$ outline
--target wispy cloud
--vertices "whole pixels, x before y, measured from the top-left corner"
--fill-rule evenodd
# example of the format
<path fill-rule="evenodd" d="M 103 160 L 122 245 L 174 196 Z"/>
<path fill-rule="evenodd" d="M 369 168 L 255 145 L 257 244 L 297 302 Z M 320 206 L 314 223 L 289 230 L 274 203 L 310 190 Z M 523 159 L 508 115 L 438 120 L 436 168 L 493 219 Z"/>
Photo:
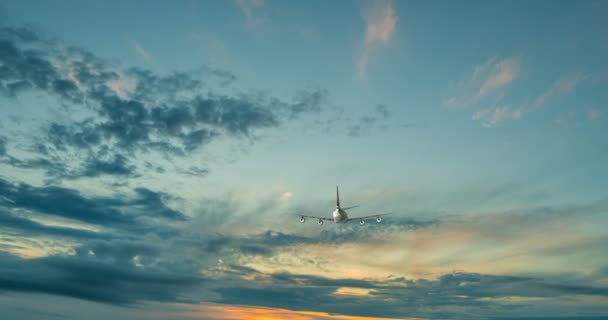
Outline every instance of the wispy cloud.
<path fill-rule="evenodd" d="M 580 73 L 575 73 L 563 76 L 554 82 L 550 89 L 549 89 L 534 100 L 530 108 L 540 108 L 544 106 L 547 102 L 553 99 L 572 93 L 579 84 L 590 76 Z"/>
<path fill-rule="evenodd" d="M 514 119 L 518 119 L 522 117 L 523 112 L 521 108 L 514 108 L 507 106 L 501 106 L 493 108 L 479 110 L 472 115 L 472 119 L 475 120 L 482 121 L 482 125 L 485 127 L 493 127 L 498 123 L 507 120 Z"/>
<path fill-rule="evenodd" d="M 595 121 L 601 118 L 603 114 L 602 113 L 600 110 L 594 109 L 587 109 L 586 113 L 587 115 L 588 120 L 593 121 Z"/>
<path fill-rule="evenodd" d="M 389 118 L 390 112 L 388 108 L 384 105 L 380 104 L 375 106 L 374 111 L 372 114 L 365 115 L 360 117 L 358 121 L 349 124 L 347 129 L 349 136 L 353 137 L 357 137 L 369 132 L 371 129 L 376 127 L 381 128 L 387 128 L 386 121 Z"/>
<path fill-rule="evenodd" d="M 471 116 L 473 120 L 482 121 L 482 125 L 486 127 L 492 127 L 503 121 L 523 118 L 525 114 L 544 107 L 548 103 L 558 98 L 572 93 L 580 83 L 590 76 L 580 73 L 564 75 L 554 82 L 550 88 L 530 101 L 519 105 L 509 106 L 501 106 L 483 109 L 478 111 Z M 599 114 L 594 114 L 596 120 Z M 593 117 L 589 116 L 590 120 Z"/>
<path fill-rule="evenodd" d="M 359 79 L 364 79 L 366 74 L 367 68 L 369 61 L 370 51 L 378 44 L 385 44 L 389 42 L 397 24 L 398 19 L 391 1 L 379 0 L 365 12 L 365 19 L 367 24 L 365 41 L 364 44 L 363 49 L 357 63 Z"/>
<path fill-rule="evenodd" d="M 154 62 L 152 61 L 154 61 L 152 57 L 144 47 L 136 40 L 132 40 L 131 42 L 134 49 L 140 58 L 142 58 L 145 62 L 149 64 Z"/>
<path fill-rule="evenodd" d="M 236 5 L 237 5 L 244 15 L 246 19 L 246 21 L 249 26 L 253 26 L 261 23 L 263 20 L 258 14 L 261 8 L 265 6 L 267 2 L 266 0 L 235 0 Z"/>
<path fill-rule="evenodd" d="M 475 97 L 477 99 L 481 98 L 494 91 L 503 88 L 517 78 L 519 74 L 519 62 L 517 58 L 512 58 L 510 59 L 502 60 L 493 65 L 490 73 L 479 89 Z"/>
<path fill-rule="evenodd" d="M 459 85 L 460 89 L 468 92 L 463 95 L 449 98 L 444 101 L 444 106 L 462 107 L 469 106 L 478 102 L 482 99 L 505 88 L 512 82 L 518 78 L 520 71 L 520 57 L 514 57 L 503 59 L 496 57 L 492 57 L 483 63 L 476 66 L 469 77 Z"/>

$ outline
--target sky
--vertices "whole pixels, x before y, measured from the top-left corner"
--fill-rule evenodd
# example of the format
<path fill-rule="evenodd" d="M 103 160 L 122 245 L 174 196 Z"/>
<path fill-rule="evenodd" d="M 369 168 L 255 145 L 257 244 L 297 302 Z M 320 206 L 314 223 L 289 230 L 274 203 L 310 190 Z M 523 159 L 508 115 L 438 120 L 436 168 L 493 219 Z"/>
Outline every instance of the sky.
<path fill-rule="evenodd" d="M 0 311 L 3 319 L 117 319 L 537 319 L 604 319 L 608 317 L 608 140 L 608 1 L 297 1 L 293 0 L 177 1 L 4 1 L 0 2 Z M 361 205 L 349 211 L 351 217 L 390 213 L 381 223 L 318 224 L 313 218 L 302 224 L 298 215 L 331 216 L 338 184 L 343 206 Z"/>

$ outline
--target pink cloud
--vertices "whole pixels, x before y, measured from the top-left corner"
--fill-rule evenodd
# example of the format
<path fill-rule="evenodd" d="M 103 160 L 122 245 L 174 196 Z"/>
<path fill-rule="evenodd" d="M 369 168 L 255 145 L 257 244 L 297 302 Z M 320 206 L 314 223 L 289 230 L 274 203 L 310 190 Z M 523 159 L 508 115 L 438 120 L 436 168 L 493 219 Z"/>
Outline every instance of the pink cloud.
<path fill-rule="evenodd" d="M 369 61 L 370 50 L 378 44 L 385 44 L 389 42 L 394 31 L 398 20 L 391 1 L 378 0 L 365 13 L 365 19 L 367 23 L 367 29 L 365 41 L 363 49 L 357 63 L 359 79 L 364 79 L 366 74 L 367 68 Z"/>

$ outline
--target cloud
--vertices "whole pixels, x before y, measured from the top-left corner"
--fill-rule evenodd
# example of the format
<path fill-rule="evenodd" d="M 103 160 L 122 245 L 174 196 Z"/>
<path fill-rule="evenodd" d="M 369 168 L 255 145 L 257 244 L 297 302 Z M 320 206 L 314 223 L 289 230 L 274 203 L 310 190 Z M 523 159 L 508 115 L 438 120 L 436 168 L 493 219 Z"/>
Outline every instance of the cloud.
<path fill-rule="evenodd" d="M 582 73 L 566 74 L 555 81 L 548 90 L 539 95 L 530 101 L 518 105 L 504 106 L 482 109 L 473 114 L 472 119 L 482 121 L 482 125 L 486 127 L 494 127 L 499 123 L 504 121 L 522 118 L 525 115 L 536 110 L 543 108 L 546 104 L 550 103 L 563 96 L 572 94 L 579 84 L 590 77 Z"/>
<path fill-rule="evenodd" d="M 512 108 L 507 106 L 497 107 L 493 109 L 486 109 L 480 110 L 472 115 L 472 119 L 475 120 L 483 121 L 482 123 L 484 127 L 493 127 L 498 123 L 504 121 L 512 119 L 517 119 L 521 118 L 523 113 L 521 109 L 517 109 L 513 110 Z"/>
<path fill-rule="evenodd" d="M 398 19 L 394 10 L 392 1 L 377 0 L 365 13 L 366 27 L 366 35 L 362 51 L 357 63 L 358 73 L 359 79 L 364 79 L 366 75 L 371 50 L 381 44 L 385 45 L 389 42 L 397 23 Z"/>
<path fill-rule="evenodd" d="M 454 97 L 444 100 L 443 104 L 446 106 L 459 107 L 469 106 L 477 103 L 481 100 L 495 93 L 499 92 L 519 77 L 520 69 L 520 57 L 514 57 L 503 59 L 496 57 L 492 57 L 483 63 L 475 67 L 469 78 L 459 84 L 459 90 L 466 91 L 466 95 Z"/>
<path fill-rule="evenodd" d="M 376 105 L 372 114 L 368 115 L 361 116 L 357 122 L 352 123 L 348 124 L 347 129 L 348 135 L 352 137 L 357 137 L 362 135 L 368 132 L 375 127 L 386 128 L 385 122 L 389 117 L 390 113 L 388 108 L 385 105 L 380 104 Z"/>
<path fill-rule="evenodd" d="M 296 217 L 275 214 L 286 206 L 277 193 L 249 207 L 230 199 L 202 199 L 200 207 L 189 211 L 173 208 L 178 199 L 152 189 L 114 190 L 107 196 L 91 195 L 77 188 L 77 183 L 37 185 L 0 178 L 0 291 L 5 292 L 43 293 L 117 305 L 149 305 L 150 301 L 164 302 L 163 309 L 174 303 L 196 304 L 211 301 L 232 305 L 254 304 L 275 308 L 313 310 L 320 318 L 330 314 L 431 318 L 481 318 L 548 315 L 577 316 L 581 308 L 563 303 L 579 299 L 604 299 L 608 294 L 599 277 L 605 275 L 605 263 L 577 258 L 600 257 L 607 239 L 579 238 L 587 235 L 579 224 L 596 222 L 590 218 L 606 210 L 601 205 L 589 208 L 541 208 L 527 212 L 508 212 L 502 215 L 483 214 L 455 221 L 429 214 L 415 220 L 404 215 L 389 216 L 387 224 L 331 226 L 306 232 L 286 224 L 285 230 L 268 230 L 268 222 L 291 221 L 301 227 Z M 278 127 L 290 120 L 322 111 L 327 93 L 322 89 L 303 92 L 288 101 L 269 96 L 208 89 L 214 81 L 229 86 L 237 76 L 211 68 L 160 75 L 146 69 L 120 68 L 82 49 L 65 49 L 27 29 L 3 29 L 0 41 L 0 92 L 11 99 L 34 92 L 64 106 L 71 117 L 58 117 L 43 126 L 43 133 L 29 150 L 36 155 L 23 159 L 14 137 L 0 137 L 0 156 L 5 165 L 22 168 L 44 168 L 48 174 L 65 177 L 137 176 L 139 156 L 150 160 L 152 152 L 171 158 L 186 155 L 219 138 L 253 139 L 259 130 Z M 554 273 L 555 256 L 574 261 L 587 261 L 590 275 Z M 484 75 L 483 68 L 474 77 L 485 97 L 497 92 L 507 77 Z M 381 125 L 392 113 L 380 104 L 359 119 L 361 128 Z M 389 42 L 392 33 L 380 25 L 371 33 L 375 43 Z M 206 175 L 205 165 L 183 167 L 184 173 Z M 33 247 L 42 252 L 37 259 L 16 256 Z M 590 303 L 598 315 L 608 314 L 603 303 Z M 563 82 L 554 92 L 568 92 L 568 82 Z M 144 165 L 151 170 L 165 170 L 153 162 Z M 543 103 L 560 95 L 547 93 Z M 343 295 L 344 291 L 366 293 Z"/>
<path fill-rule="evenodd" d="M 52 237 L 67 238 L 88 239 L 109 238 L 109 234 L 100 233 L 81 229 L 65 227 L 45 225 L 29 219 L 13 215 L 4 208 L 0 208 L 0 229 L 2 229 L 5 234 L 9 234 L 21 236 L 28 236 L 35 235 L 39 237 Z"/>
<path fill-rule="evenodd" d="M 0 158 L 6 155 L 7 151 L 6 147 L 7 143 L 7 139 L 5 137 L 1 136 L 0 137 Z"/>
<path fill-rule="evenodd" d="M 348 316 L 323 312 L 307 311 L 302 310 L 298 311 L 294 310 L 275 308 L 266 308 L 247 306 L 230 305 L 208 304 L 204 304 L 196 306 L 186 306 L 188 311 L 179 314 L 192 318 L 204 313 L 209 320 L 232 319 L 232 320 L 251 319 L 287 319 L 310 320 L 338 320 L 342 319 L 359 320 L 393 320 L 388 318 L 363 317 L 348 315 Z M 402 320 L 406 318 L 400 318 Z"/>
<path fill-rule="evenodd" d="M 383 104 L 377 104 L 361 114 L 355 115 L 342 108 L 335 108 L 330 112 L 322 112 L 328 109 L 323 110 L 319 113 L 320 117 L 314 121 L 315 126 L 309 132 L 315 134 L 321 132 L 325 134 L 335 133 L 340 134 L 346 133 L 349 137 L 360 137 L 365 136 L 375 131 L 384 130 L 390 128 L 391 114 L 391 109 Z"/>
<path fill-rule="evenodd" d="M 262 306 L 266 307 L 292 309 L 294 305 L 300 310 L 310 310 L 348 315 L 401 318 L 405 316 L 419 318 L 456 318 L 473 316 L 483 318 L 498 316 L 530 314 L 536 305 L 561 299 L 562 296 L 587 295 L 605 297 L 608 293 L 607 289 L 602 287 L 558 285 L 531 277 L 491 275 L 457 272 L 444 275 L 436 280 L 409 280 L 402 278 L 389 278 L 374 280 L 329 279 L 284 273 L 270 275 L 260 274 L 256 276 L 259 281 L 245 281 L 235 285 L 227 279 L 226 284 L 213 290 L 221 296 L 212 302 L 227 304 Z M 336 291 L 344 287 L 371 289 L 365 296 L 352 295 L 348 296 L 336 294 Z M 521 297 L 523 302 L 519 304 L 519 310 L 513 311 L 509 306 L 497 302 L 498 298 Z M 271 286 L 262 280 L 268 276 L 272 278 Z M 563 308 L 554 314 L 563 316 Z"/>
<path fill-rule="evenodd" d="M 148 52 L 148 51 L 144 49 L 142 45 L 136 40 L 132 40 L 132 45 L 137 54 L 147 63 L 149 64 L 153 62 L 153 58 L 152 57 Z"/>
<path fill-rule="evenodd" d="M 506 86 L 518 77 L 519 73 L 519 61 L 516 59 L 508 59 L 499 61 L 494 65 L 492 70 L 486 79 L 482 84 L 474 99 L 477 100 L 485 96 L 494 91 L 502 88 Z"/>
<path fill-rule="evenodd" d="M 586 215 L 603 211 L 601 204 L 589 207 L 554 210 L 543 209 L 525 214 L 486 215 L 455 222 L 414 220 L 395 216 L 388 225 L 379 226 L 372 224 L 363 228 L 357 225 L 326 229 L 319 235 L 307 236 L 271 230 L 250 234 L 223 234 L 204 231 L 197 237 L 188 237 L 186 231 L 197 228 L 188 217 L 180 229 L 162 240 L 136 233 L 140 220 L 111 234 L 111 238 L 87 239 L 74 235 L 81 243 L 73 246 L 72 254 L 53 254 L 43 258 L 24 259 L 0 253 L 0 290 L 48 293 L 119 305 L 139 304 L 148 301 L 190 303 L 194 309 L 200 302 L 214 302 L 226 305 L 249 305 L 359 316 L 435 318 L 476 316 L 482 318 L 537 315 L 539 310 L 568 316 L 577 310 L 560 304 L 564 300 L 579 298 L 608 296 L 608 289 L 590 278 L 554 275 L 549 277 L 511 274 L 505 269 L 496 269 L 500 274 L 485 274 L 481 272 L 441 272 L 435 277 L 410 278 L 402 275 L 412 265 L 442 257 L 469 262 L 481 248 L 472 244 L 487 243 L 491 250 L 504 256 L 509 253 L 498 250 L 496 239 L 507 239 L 511 245 L 532 249 L 558 249 L 561 242 L 550 239 L 556 248 L 547 248 L 538 237 L 559 233 L 562 243 L 572 243 L 573 239 L 561 229 L 549 229 L 538 233 L 537 226 L 574 226 L 566 220 L 554 224 L 555 219 L 571 219 L 573 214 Z M 108 203 L 120 203 L 125 212 L 136 216 L 163 205 L 159 194 L 142 191 L 139 196 L 131 198 L 105 198 Z M 356 258 L 365 260 L 357 266 L 362 269 L 367 265 L 386 265 L 386 260 L 405 261 L 398 257 L 407 257 L 407 264 L 393 263 L 396 274 L 370 273 L 354 276 L 342 269 L 340 263 Z M 206 205 L 210 212 L 200 212 L 205 222 L 211 222 L 210 211 L 222 216 L 225 224 L 239 207 Z M 295 258 L 300 258 L 303 264 L 313 264 L 304 270 L 312 271 L 327 268 L 333 271 L 316 274 L 298 274 L 290 265 Z M 454 238 L 454 227 L 471 234 L 463 248 L 468 254 L 460 255 L 451 250 L 464 238 Z M 9 193 L 4 192 L 2 205 L 21 210 L 30 210 Z M 258 258 L 265 259 L 273 264 L 276 270 L 257 269 L 250 262 Z M 333 262 L 311 257 L 310 251 L 334 256 Z M 393 247 L 396 242 L 414 250 L 405 256 Z M 42 200 L 39 211 L 53 213 L 55 209 Z M 61 237 L 61 233 L 70 231 L 57 228 L 46 235 Z M 458 266 L 453 261 L 438 259 L 432 263 Z M 366 295 L 340 295 L 344 288 Z M 36 232 L 39 226 L 23 228 L 24 232 Z M 153 224 L 164 225 L 166 220 L 149 220 Z M 172 215 L 152 212 L 151 217 Z M 20 190 L 14 185 L 15 193 L 31 194 Z M 45 189 L 36 189 L 37 193 L 46 194 Z M 60 196 L 57 200 L 63 204 L 65 197 Z M 393 245 L 389 251 L 383 242 Z M 523 225 L 527 228 L 504 228 Z M 532 243 L 526 234 L 536 238 Z M 504 266 L 509 261 L 497 261 Z M 70 212 L 69 206 L 60 210 Z M 517 311 L 512 309 L 514 303 L 518 306 Z M 542 254 L 532 250 L 533 256 Z M 211 230 L 222 230 L 213 225 Z M 554 303 L 561 307 L 551 309 Z M 394 238 L 395 234 L 406 238 Z"/>
<path fill-rule="evenodd" d="M 236 76 L 227 71 L 203 67 L 187 72 L 175 72 L 162 76 L 146 69 L 115 66 L 87 51 L 72 47 L 66 49 L 60 42 L 45 40 L 28 29 L 0 28 L 0 61 L 2 68 L 0 79 L 0 93 L 12 99 L 28 92 L 42 92 L 57 100 L 71 111 L 62 119 L 43 124 L 43 136 L 37 136 L 31 149 L 37 153 L 34 158 L 21 159 L 14 156 L 4 157 L 3 162 L 12 166 L 29 169 L 42 168 L 50 177 L 73 179 L 97 177 L 104 175 L 131 177 L 138 176 L 137 155 L 154 152 L 166 157 L 187 156 L 215 139 L 226 136 L 238 139 L 254 140 L 256 130 L 277 127 L 306 113 L 318 113 L 323 106 L 327 90 L 300 91 L 291 102 L 260 94 L 244 93 L 220 93 L 235 80 Z M 211 89 L 213 83 L 217 83 L 217 90 Z M 2 150 L 6 154 L 6 140 Z M 195 172 L 184 168 L 183 172 Z"/>
<path fill-rule="evenodd" d="M 235 0 L 236 5 L 237 5 L 244 15 L 246 19 L 247 24 L 250 26 L 254 26 L 259 24 L 263 22 L 262 18 L 258 16 L 260 10 L 266 5 L 267 1 L 265 0 Z"/>
<path fill-rule="evenodd" d="M 293 197 L 293 193 L 289 191 L 286 192 L 285 192 L 279 197 L 279 201 L 288 201 Z"/>
<path fill-rule="evenodd" d="M 41 169 L 45 171 L 48 177 L 53 178 L 60 177 L 66 179 L 92 178 L 104 175 L 120 176 L 124 178 L 129 177 L 137 177 L 136 169 L 125 156 L 118 154 L 113 154 L 107 155 L 107 153 L 102 152 L 98 153 L 90 153 L 83 161 L 81 167 L 75 168 L 71 168 L 61 159 L 57 157 L 50 158 L 39 157 L 31 159 L 19 159 L 7 154 L 4 158 L 0 157 L 0 162 L 17 168 L 28 169 Z"/>
<path fill-rule="evenodd" d="M 600 110 L 594 109 L 588 109 L 587 108 L 586 113 L 588 120 L 593 121 L 595 121 L 601 118 L 603 114 Z M 2 149 L 0 145 L 0 155 L 1 153 L 1 149 Z"/>
<path fill-rule="evenodd" d="M 114 198 L 108 197 L 87 197 L 75 190 L 61 187 L 51 186 L 38 187 L 23 183 L 13 183 L 0 178 L 0 208 L 4 207 L 9 210 L 25 210 L 74 220 L 106 227 L 127 229 L 134 231 L 139 230 L 143 231 L 154 229 L 141 218 L 158 218 L 176 221 L 182 221 L 186 218 L 183 213 L 172 209 L 165 205 L 162 198 L 168 196 L 143 188 L 135 189 L 135 196 L 131 198 L 119 196 Z"/>
<path fill-rule="evenodd" d="M 104 198 L 96 197 L 86 198 L 71 190 L 53 187 L 36 187 L 13 184 L 4 181 L 0 193 L 2 211 L 0 218 L 4 230 L 17 231 L 19 235 L 29 238 L 49 236 L 58 239 L 69 238 L 78 240 L 81 244 L 72 245 L 71 254 L 61 253 L 49 253 L 41 258 L 24 259 L 1 253 L 0 258 L 0 290 L 48 293 L 113 304 L 134 304 L 149 300 L 196 303 L 202 291 L 222 286 L 234 276 L 239 277 L 254 274 L 295 286 L 289 275 L 282 273 L 264 275 L 253 269 L 235 265 L 242 257 L 261 256 L 270 256 L 278 249 L 309 243 L 332 243 L 356 240 L 354 231 L 349 239 L 340 239 L 327 234 L 322 238 L 302 236 L 274 231 L 269 231 L 243 236 L 203 233 L 196 237 L 188 237 L 186 233 L 191 221 L 181 225 L 181 232 L 170 233 L 161 239 L 138 232 L 142 228 L 151 227 L 160 228 L 168 221 L 150 218 L 172 216 L 161 201 L 161 195 L 147 190 L 138 190 L 138 196 L 131 198 Z M 32 210 L 50 216 L 73 219 L 115 230 L 114 231 L 92 232 L 82 229 L 45 225 L 10 212 L 24 212 Z M 312 276 L 299 276 L 296 282 L 306 281 L 319 286 L 343 287 L 368 286 L 365 282 L 358 280 L 333 280 Z M 214 261 L 221 257 L 223 267 L 214 270 Z M 13 270 L 12 264 L 24 266 L 18 271 Z M 122 291 L 111 296 L 112 290 Z M 213 278 L 201 277 L 200 272 Z M 233 210 L 229 208 L 217 207 L 222 210 Z M 70 284 L 61 286 L 62 281 Z M 185 291 L 192 294 L 184 296 Z"/>
<path fill-rule="evenodd" d="M 119 260 L 115 261 L 109 261 L 87 251 L 73 256 L 55 256 L 25 260 L 0 252 L 0 289 L 21 292 L 34 292 L 60 295 L 113 304 L 131 304 L 141 300 L 162 301 L 185 301 L 179 296 L 184 292 L 198 288 L 204 281 L 203 277 L 193 274 L 184 274 L 161 267 L 148 266 L 144 268 L 136 266 L 132 261 Z"/>
<path fill-rule="evenodd" d="M 49 44 L 41 41 L 32 31 L 24 29 L 5 28 L 0 28 L 0 60 L 2 63 L 2 75 L 0 79 L 0 92 L 6 96 L 13 97 L 17 94 L 25 90 L 35 89 L 52 92 L 62 97 L 70 99 L 76 99 L 75 95 L 77 91 L 77 87 L 74 82 L 61 76 L 51 62 L 47 58 L 47 53 L 41 48 L 32 48 L 32 44 L 44 46 Z M 19 47 L 20 44 L 29 46 L 24 48 Z"/>
<path fill-rule="evenodd" d="M 581 73 L 574 73 L 565 75 L 556 80 L 553 84 L 547 91 L 540 95 L 534 100 L 529 108 L 531 109 L 543 107 L 546 103 L 552 100 L 565 95 L 571 94 L 576 88 L 580 83 L 589 78 L 589 76 Z"/>

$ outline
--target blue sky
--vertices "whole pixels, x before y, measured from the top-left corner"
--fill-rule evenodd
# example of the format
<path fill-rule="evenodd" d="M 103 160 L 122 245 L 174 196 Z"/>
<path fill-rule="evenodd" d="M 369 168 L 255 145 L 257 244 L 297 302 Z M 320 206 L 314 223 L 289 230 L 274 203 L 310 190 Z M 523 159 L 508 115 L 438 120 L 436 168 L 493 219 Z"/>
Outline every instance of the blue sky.
<path fill-rule="evenodd" d="M 250 319 L 255 317 L 304 319 L 383 318 L 461 319 L 600 318 L 608 316 L 607 215 L 608 85 L 606 1 L 467 2 L 238 0 L 234 1 L 65 1 L 59 2 L 3 1 L 0 11 L 0 309 L 12 319 L 77 317 L 71 307 L 77 298 L 83 311 L 123 319 L 158 317 L 174 319 Z M 340 184 L 344 205 L 362 204 L 351 215 L 393 212 L 381 226 L 299 224 L 297 214 L 330 215 L 336 184 Z"/>

